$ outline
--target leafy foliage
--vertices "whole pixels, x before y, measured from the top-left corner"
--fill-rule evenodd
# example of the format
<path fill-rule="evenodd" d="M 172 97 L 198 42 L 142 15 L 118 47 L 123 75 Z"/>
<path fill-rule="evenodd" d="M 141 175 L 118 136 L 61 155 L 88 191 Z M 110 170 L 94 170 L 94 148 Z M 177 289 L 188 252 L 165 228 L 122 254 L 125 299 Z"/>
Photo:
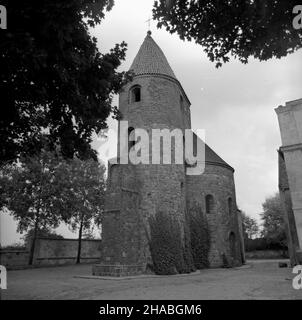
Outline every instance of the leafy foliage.
<path fill-rule="evenodd" d="M 61 163 L 57 170 L 60 179 L 61 191 L 60 197 L 62 200 L 61 205 L 58 209 L 65 213 L 63 217 L 64 221 L 70 225 L 73 231 L 77 230 L 79 231 L 78 238 L 78 255 L 77 262 L 80 262 L 81 243 L 83 235 L 88 237 L 91 236 L 90 231 L 94 223 L 100 221 L 100 217 L 103 210 L 104 203 L 105 183 L 105 166 L 93 160 L 89 160 L 83 161 L 79 159 L 74 159 Z"/>
<path fill-rule="evenodd" d="M 261 215 L 263 222 L 263 227 L 262 236 L 270 243 L 274 243 L 279 244 L 285 247 L 287 243 L 286 236 L 284 217 L 284 213 L 283 211 L 279 194 L 275 194 L 275 195 L 266 199 L 262 205 L 263 209 L 263 213 Z"/>
<path fill-rule="evenodd" d="M 81 231 L 79 235 L 79 254 L 81 246 L 82 230 L 89 228 L 94 218 L 98 220 L 103 208 L 104 194 L 104 166 L 95 161 L 91 160 L 83 161 L 79 159 L 65 160 L 55 153 L 44 151 L 39 156 L 27 157 L 17 164 L 7 165 L 2 168 L 0 176 L 1 208 L 7 208 L 18 222 L 18 231 L 23 232 L 28 230 L 33 233 L 33 239 L 31 248 L 30 263 L 32 263 L 35 244 L 35 241 L 40 232 L 44 232 L 52 228 L 56 228 L 63 221 L 71 224 L 74 229 L 79 225 Z"/>
<path fill-rule="evenodd" d="M 16 0 L 4 1 L 9 17 L 9 28 L 1 33 L 0 50 L 0 87 L 1 105 L 6 107 L 1 108 L 0 123 L 0 162 L 5 162 L 17 159 L 21 156 L 29 156 L 39 153 L 43 147 L 42 136 L 46 134 L 48 145 L 53 149 L 60 145 L 63 156 L 71 158 L 75 155 L 83 159 L 92 158 L 96 159 L 96 153 L 90 146 L 93 133 L 99 133 L 101 129 L 106 128 L 106 119 L 112 113 L 117 116 L 117 110 L 112 105 L 112 98 L 121 88 L 128 78 L 128 74 L 116 72 L 125 56 L 126 48 L 125 42 L 115 46 L 108 54 L 101 54 L 98 49 L 96 39 L 90 36 L 88 28 L 100 23 L 104 16 L 104 11 L 112 9 L 113 0 L 65 0 L 25 1 L 22 5 Z"/>
<path fill-rule="evenodd" d="M 262 237 L 263 238 L 247 239 L 245 242 L 245 248 L 246 252 L 256 251 L 271 250 L 281 250 L 286 251 L 287 248 L 284 243 L 276 242 L 271 239 L 264 238 Z"/>
<path fill-rule="evenodd" d="M 181 273 L 185 272 L 185 267 L 184 263 L 183 252 L 181 244 L 181 237 L 180 228 L 179 224 L 171 219 L 168 215 L 164 213 L 159 211 L 155 216 L 150 218 L 150 225 L 151 237 L 149 245 L 150 245 L 150 250 L 153 262 L 153 269 L 156 274 L 163 275 L 170 275 L 175 274 L 179 272 Z"/>
<path fill-rule="evenodd" d="M 245 239 L 251 239 L 259 234 L 259 226 L 256 220 L 250 217 L 243 212 L 241 211 L 243 227 L 243 234 Z"/>
<path fill-rule="evenodd" d="M 84 230 L 82 235 L 82 239 L 89 240 L 93 240 L 98 238 L 94 235 L 94 229 L 95 225 L 93 222 L 92 225 L 89 229 Z"/>
<path fill-rule="evenodd" d="M 295 5 L 301 4 L 296 0 L 231 0 L 227 1 L 207 0 L 200 1 L 184 0 L 159 0 L 155 2 L 153 13 L 154 18 L 158 20 L 158 27 L 164 27 L 171 33 L 177 33 L 182 40 L 193 40 L 202 46 L 211 62 L 215 62 L 217 67 L 221 67 L 222 63 L 228 62 L 231 56 L 237 57 L 242 63 L 247 63 L 249 58 L 253 57 L 261 61 L 270 59 L 274 57 L 280 58 L 301 48 L 302 44 L 302 32 L 293 28 L 292 23 L 294 16 L 292 12 Z"/>
<path fill-rule="evenodd" d="M 1 201 L 1 209 L 5 207 L 11 212 L 13 216 L 18 222 L 18 231 L 22 233 L 30 229 L 37 228 L 38 231 L 48 227 L 58 227 L 60 220 L 60 216 L 56 215 L 53 209 L 57 201 L 57 195 L 60 194 L 59 186 L 54 183 L 55 179 L 55 171 L 58 164 L 58 159 L 51 152 L 43 152 L 40 157 L 30 157 L 24 158 L 18 164 L 7 165 L 1 169 L 0 181 Z"/>
<path fill-rule="evenodd" d="M 78 228 L 78 224 L 83 220 L 83 226 L 89 234 L 92 218 L 96 218 L 97 221 L 102 212 L 104 204 L 105 183 L 105 179 L 104 175 L 105 171 L 105 166 L 91 159 L 84 161 L 76 158 L 72 160 L 62 161 L 57 168 L 57 176 L 61 178 L 57 183 L 59 184 L 61 191 L 60 196 L 61 200 L 60 202 L 61 206 L 57 206 L 57 210 L 66 212 L 63 217 L 65 222 L 70 223 L 72 229 L 74 230 Z"/>
<path fill-rule="evenodd" d="M 209 267 L 209 262 L 208 258 L 210 247 L 210 234 L 208 224 L 206 219 L 203 214 L 201 208 L 197 205 L 195 205 L 190 208 L 189 212 L 190 220 L 191 247 L 194 264 L 197 269 L 200 269 Z"/>
<path fill-rule="evenodd" d="M 190 210 L 184 230 L 184 240 L 181 239 L 181 232 L 179 223 L 170 218 L 168 215 L 162 212 L 158 212 L 155 216 L 150 218 L 150 226 L 151 236 L 149 242 L 153 265 L 152 269 L 156 274 L 165 275 L 180 273 L 189 273 L 198 269 L 209 267 L 208 256 L 210 245 L 210 239 L 207 222 L 202 213 L 199 207 L 195 207 Z"/>
<path fill-rule="evenodd" d="M 30 158 L 25 158 L 19 163 L 5 166 L 1 169 L 0 178 L 0 186 L 1 198 L 0 209 L 6 208 L 10 211 L 14 218 L 18 223 L 17 231 L 22 233 L 29 229 L 33 229 L 33 239 L 31 247 L 29 264 L 32 264 L 35 246 L 35 241 L 37 236 L 38 230 L 42 230 L 46 228 L 57 227 L 62 219 L 61 214 L 56 213 L 54 209 L 58 201 L 57 194 L 61 194 L 58 185 L 53 181 L 56 181 L 55 169 L 58 164 L 58 160 L 55 155 L 49 152 L 43 152 L 40 157 L 35 156 Z"/>

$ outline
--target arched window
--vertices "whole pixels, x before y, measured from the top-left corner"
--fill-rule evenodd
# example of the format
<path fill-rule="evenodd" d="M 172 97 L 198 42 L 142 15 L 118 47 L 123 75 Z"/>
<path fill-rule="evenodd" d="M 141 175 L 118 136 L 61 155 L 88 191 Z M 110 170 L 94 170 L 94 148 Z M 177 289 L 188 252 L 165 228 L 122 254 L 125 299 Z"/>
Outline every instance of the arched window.
<path fill-rule="evenodd" d="M 141 101 L 141 87 L 137 85 L 135 86 L 133 86 L 130 90 L 130 103 L 137 102 Z"/>
<path fill-rule="evenodd" d="M 133 127 L 129 127 L 128 130 L 128 152 L 129 152 L 131 148 L 135 145 L 136 141 L 135 140 L 135 132 Z"/>
<path fill-rule="evenodd" d="M 205 199 L 206 205 L 206 213 L 209 214 L 214 213 L 215 209 L 214 197 L 211 195 L 207 195 Z"/>
<path fill-rule="evenodd" d="M 228 198 L 228 209 L 229 215 L 232 215 L 233 209 L 233 203 L 232 198 Z"/>

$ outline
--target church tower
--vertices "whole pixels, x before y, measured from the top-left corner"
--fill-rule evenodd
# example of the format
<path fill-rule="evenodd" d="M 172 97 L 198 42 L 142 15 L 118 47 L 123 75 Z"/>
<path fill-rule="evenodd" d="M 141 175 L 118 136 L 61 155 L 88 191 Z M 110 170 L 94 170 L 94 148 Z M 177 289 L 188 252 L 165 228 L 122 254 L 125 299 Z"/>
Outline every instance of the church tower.
<path fill-rule="evenodd" d="M 135 74 L 132 82 L 126 85 L 124 89 L 120 94 L 119 106 L 124 121 L 128 121 L 129 131 L 139 128 L 143 129 L 147 132 L 150 139 L 149 150 L 149 164 L 140 164 L 135 167 L 136 173 L 136 179 L 140 186 L 140 213 L 144 220 L 148 226 L 147 219 L 158 211 L 163 211 L 179 221 L 182 225 L 184 223 L 185 187 L 185 169 L 184 164 L 175 164 L 174 154 L 175 152 L 175 146 L 172 140 L 171 149 L 171 164 L 163 164 L 162 145 L 159 150 L 155 143 L 152 143 L 152 129 L 168 129 L 170 133 L 175 129 L 180 129 L 182 130 L 190 128 L 190 103 L 180 83 L 177 79 L 164 54 L 160 48 L 155 42 L 151 36 L 151 32 L 149 31 L 134 60 L 130 68 Z M 160 156 L 160 164 L 152 164 L 152 151 L 157 152 Z"/>
<path fill-rule="evenodd" d="M 125 85 L 119 95 L 119 109 L 123 119 L 119 123 L 117 162 L 109 162 L 108 173 L 108 183 L 102 227 L 102 243 L 101 263 L 93 267 L 93 274 L 107 276 L 120 276 L 144 273 L 148 264 L 152 264 L 149 246 L 150 234 L 150 219 L 160 212 L 170 217 L 174 224 L 178 224 L 180 228 L 180 237 L 184 248 L 187 226 L 187 213 L 192 205 L 198 203 L 211 229 L 211 247 L 209 255 L 209 265 L 214 267 L 222 265 L 222 256 L 240 260 L 240 251 L 237 214 L 233 176 L 234 170 L 217 155 L 212 149 L 205 145 L 205 175 L 186 176 L 187 166 L 183 150 L 176 149 L 176 140 L 171 131 L 176 130 L 181 133 L 181 142 L 184 142 L 184 130 L 191 129 L 190 102 L 180 83 L 177 79 L 165 56 L 148 31 L 146 36 L 130 68 L 134 74 L 132 81 Z M 143 129 L 149 139 L 147 157 L 142 153 L 136 157 L 144 162 L 129 161 L 129 149 L 138 145 L 140 134 L 136 138 L 137 131 Z M 154 130 L 165 130 L 171 134 L 170 138 L 171 146 L 168 150 L 172 162 L 166 165 L 162 138 L 159 144 L 154 143 Z M 178 162 L 175 157 L 181 152 L 182 161 Z M 154 153 L 158 158 L 156 164 L 153 157 Z M 130 144 L 124 147 L 122 140 Z M 211 196 L 210 206 L 206 200 Z"/>
<path fill-rule="evenodd" d="M 119 133 L 118 150 L 120 150 L 120 136 L 129 135 L 136 129 L 143 129 L 147 132 L 150 139 L 149 152 L 149 164 L 120 164 L 121 155 L 118 151 L 118 164 L 109 164 L 108 187 L 106 202 L 106 210 L 103 221 L 103 237 L 104 249 L 102 253 L 102 260 L 105 265 L 115 265 L 114 270 L 123 270 L 114 272 L 111 267 L 107 267 L 108 272 L 101 271 L 102 275 L 112 275 L 119 272 L 123 274 L 132 274 L 143 272 L 147 264 L 151 259 L 148 245 L 149 219 L 159 211 L 169 215 L 177 223 L 181 226 L 182 235 L 184 234 L 186 194 L 185 187 L 185 164 L 175 164 L 174 158 L 175 146 L 172 142 L 171 149 L 172 164 L 163 164 L 162 153 L 159 164 L 152 164 L 152 129 L 184 130 L 190 128 L 190 103 L 181 85 L 170 66 L 163 52 L 153 39 L 149 30 L 130 68 L 134 74 L 132 81 L 124 86 L 119 95 L 119 107 L 122 117 L 122 121 L 128 121 L 128 132 L 120 133 L 121 127 L 119 122 Z"/>

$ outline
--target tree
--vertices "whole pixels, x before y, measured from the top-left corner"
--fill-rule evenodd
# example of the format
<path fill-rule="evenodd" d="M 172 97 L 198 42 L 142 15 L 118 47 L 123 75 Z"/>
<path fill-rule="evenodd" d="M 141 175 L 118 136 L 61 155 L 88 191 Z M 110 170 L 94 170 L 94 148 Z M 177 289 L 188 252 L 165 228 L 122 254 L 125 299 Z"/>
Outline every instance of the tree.
<path fill-rule="evenodd" d="M 274 58 L 281 58 L 301 48 L 302 44 L 302 32 L 293 28 L 293 8 L 301 1 L 293 0 L 231 0 L 227 1 L 207 0 L 202 1 L 180 0 L 159 0 L 154 3 L 153 16 L 158 22 L 158 28 L 165 27 L 171 34 L 177 33 L 182 40 L 193 40 L 198 44 L 202 46 L 208 57 L 211 61 L 216 63 L 216 67 L 220 67 L 223 63 L 228 62 L 231 56 L 238 58 L 241 62 L 247 63 L 249 58 L 253 57 L 262 61 Z"/>
<path fill-rule="evenodd" d="M 106 128 L 106 120 L 109 114 L 118 115 L 116 108 L 112 106 L 112 96 L 118 92 L 128 79 L 128 74 L 116 71 L 125 57 L 126 47 L 125 42 L 115 46 L 108 54 L 101 54 L 98 49 L 96 39 L 90 36 L 88 27 L 93 27 L 100 23 L 104 17 L 104 13 L 112 8 L 114 0 L 51 0 L 39 1 L 29 0 L 21 4 L 15 0 L 10 0 L 3 3 L 7 8 L 9 24 L 8 29 L 0 33 L 0 91 L 1 101 L 0 130 L 0 164 L 15 160 L 22 156 L 29 156 L 39 153 L 43 147 L 42 136 L 46 134 L 48 145 L 54 150 L 58 144 L 64 157 L 71 158 L 75 155 L 83 159 L 92 158 L 97 159 L 96 152 L 90 146 L 93 133 L 99 133 L 101 129 Z"/>
<path fill-rule="evenodd" d="M 259 226 L 256 220 L 250 217 L 243 212 L 241 211 L 242 216 L 243 228 L 243 234 L 245 239 L 252 239 L 259 234 Z"/>
<path fill-rule="evenodd" d="M 82 233 L 85 229 L 89 229 L 94 219 L 98 222 L 103 208 L 105 184 L 104 181 L 104 174 L 105 170 L 104 166 L 93 160 L 89 160 L 83 161 L 77 158 L 73 159 L 65 160 L 58 154 L 44 150 L 39 156 L 29 157 L 23 159 L 18 164 L 10 165 L 6 165 L 1 171 L 0 178 L 1 204 L 0 209 L 7 208 L 18 222 L 18 230 L 22 233 L 28 230 L 32 240 L 31 242 L 29 264 L 33 264 L 35 245 L 37 237 L 42 233 L 50 233 L 49 229 L 58 227 L 62 221 L 70 223 L 73 230 L 79 227 L 79 241 L 77 263 L 80 259 Z"/>
<path fill-rule="evenodd" d="M 105 183 L 105 179 L 104 175 L 105 171 L 105 166 L 93 160 L 89 160 L 83 161 L 79 159 L 73 159 L 62 163 L 58 169 L 58 176 L 60 177 L 61 191 L 60 197 L 62 200 L 62 206 L 58 208 L 60 211 L 64 211 L 64 221 L 70 225 L 73 231 L 78 230 L 78 250 L 76 263 L 80 263 L 81 249 L 83 235 L 88 235 L 92 225 L 99 222 L 103 209 L 104 203 Z"/>
<path fill-rule="evenodd" d="M 7 165 L 1 169 L 0 180 L 1 205 L 0 209 L 7 208 L 18 223 L 17 231 L 22 233 L 28 230 L 32 230 L 32 239 L 30 251 L 29 264 L 31 265 L 33 261 L 36 240 L 39 230 L 58 226 L 61 220 L 61 215 L 57 213 L 53 210 L 57 201 L 57 195 L 61 193 L 58 187 L 55 183 L 55 169 L 58 163 L 58 160 L 53 153 L 47 152 L 43 152 L 40 157 L 27 157 L 17 164 Z"/>
<path fill-rule="evenodd" d="M 282 207 L 280 198 L 278 193 L 273 196 L 268 197 L 262 205 L 263 209 L 263 213 L 261 215 L 263 222 L 263 229 L 262 233 L 263 237 L 267 239 L 268 243 L 281 244 L 284 248 L 286 245 L 286 235 L 284 217 L 284 213 Z"/>

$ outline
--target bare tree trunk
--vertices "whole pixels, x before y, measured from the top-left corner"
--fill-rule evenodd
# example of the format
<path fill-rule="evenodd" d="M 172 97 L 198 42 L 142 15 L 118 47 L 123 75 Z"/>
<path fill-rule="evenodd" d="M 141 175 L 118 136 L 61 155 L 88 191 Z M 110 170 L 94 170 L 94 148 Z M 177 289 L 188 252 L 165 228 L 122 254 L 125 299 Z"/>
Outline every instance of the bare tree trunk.
<path fill-rule="evenodd" d="M 33 238 L 32 237 L 30 252 L 29 261 L 29 265 L 32 265 L 33 263 L 34 256 L 35 250 L 36 241 L 38 228 L 38 218 L 37 216 L 35 223 Z"/>
<path fill-rule="evenodd" d="M 40 182 L 39 199 L 39 203 L 37 207 L 37 210 L 35 218 L 36 218 L 35 221 L 34 231 L 33 238 L 31 244 L 29 260 L 29 265 L 31 265 L 33 264 L 35 249 L 37 235 L 39 219 L 39 215 L 41 207 L 41 198 L 43 183 L 43 175 L 44 167 L 42 162 L 42 169 L 40 172 Z"/>
<path fill-rule="evenodd" d="M 81 219 L 79 232 L 78 243 L 78 250 L 76 263 L 78 264 L 80 263 L 81 253 L 82 237 L 83 226 L 83 222 L 84 216 L 82 215 Z"/>

